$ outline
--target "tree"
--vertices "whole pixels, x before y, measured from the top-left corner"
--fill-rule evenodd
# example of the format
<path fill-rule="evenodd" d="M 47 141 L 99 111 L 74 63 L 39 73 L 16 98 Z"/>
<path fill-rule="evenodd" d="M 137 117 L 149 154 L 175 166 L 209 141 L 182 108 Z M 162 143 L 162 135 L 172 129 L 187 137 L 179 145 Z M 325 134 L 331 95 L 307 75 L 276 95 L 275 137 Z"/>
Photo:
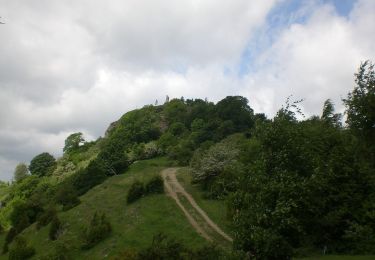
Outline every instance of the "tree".
<path fill-rule="evenodd" d="M 349 93 L 347 98 L 343 100 L 346 106 L 347 122 L 350 128 L 358 132 L 369 141 L 374 144 L 375 136 L 375 75 L 374 64 L 368 61 L 366 61 L 360 65 L 359 71 L 355 74 L 356 78 L 355 81 L 356 85 L 353 91 Z"/>
<path fill-rule="evenodd" d="M 322 120 L 328 124 L 336 127 L 340 127 L 341 125 L 341 114 L 334 113 L 334 105 L 330 99 L 328 99 L 324 102 L 323 109 L 321 119 Z"/>
<path fill-rule="evenodd" d="M 51 174 L 54 169 L 56 165 L 56 161 L 54 157 L 50 154 L 45 152 L 38 155 L 33 158 L 30 163 L 29 168 L 30 171 L 32 175 L 43 176 L 45 176 Z"/>
<path fill-rule="evenodd" d="M 254 122 L 253 117 L 253 111 L 248 104 L 247 98 L 240 96 L 228 96 L 217 103 L 216 107 L 219 117 L 223 120 L 232 120 L 235 126 L 237 131 L 242 131 L 253 126 Z"/>
<path fill-rule="evenodd" d="M 14 179 L 17 183 L 18 182 L 27 177 L 28 173 L 28 169 L 25 163 L 19 163 L 16 167 L 14 171 Z"/>
<path fill-rule="evenodd" d="M 56 214 L 52 219 L 49 231 L 49 238 L 52 240 L 56 240 L 59 236 L 61 232 L 62 224 Z"/>
<path fill-rule="evenodd" d="M 83 134 L 80 132 L 76 133 L 74 133 L 68 136 L 65 141 L 65 145 L 63 149 L 64 154 L 65 153 L 69 153 L 79 148 L 81 144 L 83 144 L 85 141 L 84 137 L 83 139 Z"/>

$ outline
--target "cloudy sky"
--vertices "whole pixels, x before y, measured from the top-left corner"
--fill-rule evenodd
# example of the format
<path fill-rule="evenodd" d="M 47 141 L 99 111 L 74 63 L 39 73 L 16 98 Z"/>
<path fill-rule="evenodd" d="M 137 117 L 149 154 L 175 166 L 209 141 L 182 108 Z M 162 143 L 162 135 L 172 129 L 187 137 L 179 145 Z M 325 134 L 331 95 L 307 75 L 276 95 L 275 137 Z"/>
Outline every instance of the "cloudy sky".
<path fill-rule="evenodd" d="M 305 98 L 303 109 L 307 115 L 319 114 L 324 100 L 330 98 L 334 101 L 338 110 L 342 111 L 341 99 L 354 87 L 353 74 L 363 60 L 375 60 L 375 0 L 369 0 L 213 0 L 151 0 L 113 0 L 109 1 L 75 0 L 58 1 L 52 0 L 0 0 L 0 29 L 0 180 L 10 180 L 15 166 L 19 161 L 27 163 L 37 154 L 45 151 L 60 156 L 65 138 L 71 133 L 79 131 L 84 133 L 87 139 L 94 139 L 102 135 L 110 122 L 115 121 L 126 111 L 159 101 L 164 101 L 165 97 L 206 98 L 215 102 L 229 95 L 242 95 L 248 98 L 253 110 L 272 116 L 290 94 L 296 99 Z"/>

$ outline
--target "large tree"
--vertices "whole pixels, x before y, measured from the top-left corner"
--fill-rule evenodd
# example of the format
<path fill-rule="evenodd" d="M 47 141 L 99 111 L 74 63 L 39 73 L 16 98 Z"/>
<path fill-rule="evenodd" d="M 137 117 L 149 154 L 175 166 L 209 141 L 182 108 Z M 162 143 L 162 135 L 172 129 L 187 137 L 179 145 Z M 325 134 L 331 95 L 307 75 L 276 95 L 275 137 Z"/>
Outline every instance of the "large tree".
<path fill-rule="evenodd" d="M 349 93 L 347 98 L 343 100 L 347 108 L 346 112 L 347 116 L 347 122 L 350 128 L 354 130 L 361 135 L 374 144 L 375 136 L 375 77 L 374 64 L 368 61 L 362 63 L 359 69 L 358 73 L 355 74 L 356 78 L 355 81 L 356 85 L 353 91 Z"/>
<path fill-rule="evenodd" d="M 56 165 L 56 161 L 54 157 L 50 154 L 45 152 L 38 155 L 33 158 L 30 163 L 29 169 L 31 174 L 34 175 L 42 176 L 49 175 L 53 170 Z"/>
<path fill-rule="evenodd" d="M 19 163 L 16 167 L 14 171 L 14 179 L 17 183 L 18 182 L 26 177 L 27 177 L 28 173 L 28 169 L 25 163 Z"/>
<path fill-rule="evenodd" d="M 84 143 L 85 141 L 81 132 L 77 132 L 79 133 L 74 133 L 68 136 L 65 141 L 65 145 L 63 149 L 64 153 L 68 153 L 73 151 L 77 149 L 80 145 Z"/>
<path fill-rule="evenodd" d="M 216 107 L 218 114 L 219 118 L 223 120 L 223 121 L 227 120 L 231 120 L 234 124 L 238 131 L 242 131 L 248 128 L 253 126 L 254 122 L 253 115 L 253 110 L 248 104 L 247 98 L 240 96 L 228 96 L 217 103 Z"/>

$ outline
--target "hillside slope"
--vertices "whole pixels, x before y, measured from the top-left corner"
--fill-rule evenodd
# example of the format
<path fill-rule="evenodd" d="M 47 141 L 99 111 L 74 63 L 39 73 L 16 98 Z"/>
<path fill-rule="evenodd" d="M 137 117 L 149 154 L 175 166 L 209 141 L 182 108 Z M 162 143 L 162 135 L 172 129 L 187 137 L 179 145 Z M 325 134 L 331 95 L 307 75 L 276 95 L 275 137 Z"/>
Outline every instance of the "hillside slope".
<path fill-rule="evenodd" d="M 35 258 L 52 252 L 57 243 L 66 245 L 71 253 L 70 257 L 84 259 L 101 259 L 116 255 L 125 249 L 132 248 L 138 249 L 148 246 L 151 242 L 154 235 L 162 233 L 181 242 L 189 248 L 197 248 L 207 243 L 191 226 L 183 213 L 172 199 L 164 194 L 147 196 L 130 205 L 126 205 L 126 194 L 131 184 L 136 180 L 145 180 L 158 173 L 169 163 L 163 158 L 135 162 L 125 174 L 114 176 L 94 188 L 81 197 L 81 204 L 67 212 L 60 212 L 58 216 L 64 224 L 64 232 L 56 243 L 48 239 L 48 226 L 37 231 L 35 224 L 24 230 L 22 234 L 37 251 Z M 90 250 L 81 250 L 83 228 L 88 225 L 91 218 L 96 211 L 106 214 L 112 226 L 113 232 L 109 237 Z M 0 259 L 6 259 L 8 255 L 2 255 Z"/>

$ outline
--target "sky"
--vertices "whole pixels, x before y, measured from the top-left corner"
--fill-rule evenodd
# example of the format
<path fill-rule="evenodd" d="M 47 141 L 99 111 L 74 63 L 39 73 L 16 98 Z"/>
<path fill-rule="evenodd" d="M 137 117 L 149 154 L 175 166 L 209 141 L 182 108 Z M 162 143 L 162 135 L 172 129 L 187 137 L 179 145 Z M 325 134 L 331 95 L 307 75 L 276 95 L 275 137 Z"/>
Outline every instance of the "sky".
<path fill-rule="evenodd" d="M 375 1 L 371 0 L 193 0 L 188 1 L 160 0 L 115 0 L 105 1 L 83 0 L 0 0 L 0 31 L 0 180 L 11 180 L 15 166 L 20 162 L 28 164 L 33 157 L 42 152 L 48 152 L 57 157 L 61 156 L 65 138 L 71 133 L 82 132 L 87 140 L 93 140 L 103 135 L 109 124 L 128 111 L 149 104 L 164 102 L 166 95 L 172 98 L 206 98 L 210 101 L 216 102 L 229 95 L 244 95 L 256 113 L 264 113 L 271 118 L 291 94 L 294 100 L 304 99 L 301 107 L 306 115 L 320 115 L 325 99 L 331 98 L 338 112 L 345 111 L 341 101 L 354 86 L 354 74 L 365 59 L 375 61 Z"/>

